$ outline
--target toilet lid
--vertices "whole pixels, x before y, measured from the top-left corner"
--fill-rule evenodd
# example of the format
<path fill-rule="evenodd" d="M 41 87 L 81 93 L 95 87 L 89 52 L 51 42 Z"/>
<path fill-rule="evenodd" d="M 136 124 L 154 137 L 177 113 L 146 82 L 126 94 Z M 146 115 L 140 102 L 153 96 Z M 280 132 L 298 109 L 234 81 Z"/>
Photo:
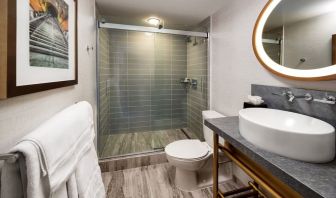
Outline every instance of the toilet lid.
<path fill-rule="evenodd" d="M 210 152 L 209 147 L 205 144 L 204 144 L 199 140 L 180 140 L 172 143 L 171 143 L 165 147 L 165 151 L 167 155 L 178 158 L 185 159 L 190 159 L 201 158 L 205 156 Z"/>

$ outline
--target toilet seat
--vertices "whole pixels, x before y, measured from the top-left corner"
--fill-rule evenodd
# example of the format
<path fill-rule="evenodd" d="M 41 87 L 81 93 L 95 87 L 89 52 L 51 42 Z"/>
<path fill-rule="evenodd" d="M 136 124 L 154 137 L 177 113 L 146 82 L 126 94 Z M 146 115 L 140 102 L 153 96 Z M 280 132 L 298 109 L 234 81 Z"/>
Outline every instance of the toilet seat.
<path fill-rule="evenodd" d="M 208 156 L 211 154 L 211 150 L 207 143 L 194 139 L 195 140 L 191 140 L 187 139 L 189 140 L 181 140 L 173 142 L 166 146 L 165 150 L 166 154 L 172 157 L 177 158 L 183 161 L 194 161 L 201 160 Z"/>

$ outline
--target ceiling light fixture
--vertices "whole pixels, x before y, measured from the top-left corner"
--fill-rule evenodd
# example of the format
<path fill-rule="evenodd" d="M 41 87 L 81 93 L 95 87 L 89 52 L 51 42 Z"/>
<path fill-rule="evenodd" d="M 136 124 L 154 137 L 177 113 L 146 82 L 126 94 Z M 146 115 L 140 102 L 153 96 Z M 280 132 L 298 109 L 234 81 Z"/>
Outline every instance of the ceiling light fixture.
<path fill-rule="evenodd" d="M 161 20 L 155 17 L 151 17 L 146 20 L 147 22 L 148 23 L 152 25 L 157 26 L 161 23 Z"/>

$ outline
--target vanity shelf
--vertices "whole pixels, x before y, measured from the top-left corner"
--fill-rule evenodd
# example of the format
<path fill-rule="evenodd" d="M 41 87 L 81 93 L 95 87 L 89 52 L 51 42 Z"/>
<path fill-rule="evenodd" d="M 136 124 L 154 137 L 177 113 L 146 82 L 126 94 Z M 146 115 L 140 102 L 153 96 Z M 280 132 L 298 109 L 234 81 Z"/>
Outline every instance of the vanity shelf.
<path fill-rule="evenodd" d="M 253 179 L 253 182 L 249 182 L 249 185 L 253 187 L 253 192 L 257 193 L 255 197 L 260 197 L 265 198 L 269 196 L 276 198 L 302 198 L 302 196 L 280 181 L 269 172 L 254 162 L 245 155 L 240 152 L 239 150 L 234 148 L 233 146 L 226 142 L 224 146 L 218 143 L 219 138 L 218 134 L 214 134 L 214 156 L 213 161 L 214 179 L 213 194 L 223 198 L 228 193 L 221 192 L 218 188 L 218 150 L 222 151 L 227 157 L 241 169 L 251 178 Z"/>

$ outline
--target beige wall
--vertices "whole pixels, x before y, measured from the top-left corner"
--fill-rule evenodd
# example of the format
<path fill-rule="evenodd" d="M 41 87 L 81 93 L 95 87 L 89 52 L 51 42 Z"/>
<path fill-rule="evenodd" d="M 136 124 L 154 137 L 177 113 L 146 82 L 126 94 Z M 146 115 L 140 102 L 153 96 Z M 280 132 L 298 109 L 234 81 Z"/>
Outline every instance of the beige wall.
<path fill-rule="evenodd" d="M 78 54 L 79 80 L 79 84 L 75 86 L 57 89 L 28 95 L 0 101 L 0 153 L 6 152 L 9 149 L 23 136 L 28 133 L 44 121 L 67 106 L 71 105 L 78 101 L 86 100 L 92 104 L 96 111 L 96 87 L 95 82 L 96 78 L 95 63 L 95 49 L 89 53 L 85 50 L 87 45 L 95 47 L 95 14 L 95 0 L 80 0 L 78 7 L 78 15 L 79 19 L 78 24 L 78 30 L 79 34 L 78 39 Z"/>
<path fill-rule="evenodd" d="M 313 69 L 332 65 L 332 35 L 336 33 L 336 28 L 335 24 L 336 12 L 331 13 L 311 18 L 291 24 L 285 26 L 284 35 L 284 64 L 292 68 L 305 69 Z M 301 58 L 305 58 L 306 62 L 303 63 L 299 61 Z"/>
<path fill-rule="evenodd" d="M 210 70 L 211 76 L 211 88 L 210 92 L 211 108 L 226 115 L 237 115 L 239 110 L 242 108 L 243 102 L 250 91 L 252 83 L 277 86 L 296 87 L 336 91 L 336 81 L 322 82 L 307 82 L 288 80 L 274 75 L 264 69 L 255 57 L 252 47 L 252 33 L 257 16 L 267 2 L 267 0 L 225 0 L 227 3 L 223 8 L 212 16 L 211 41 L 211 66 Z"/>

